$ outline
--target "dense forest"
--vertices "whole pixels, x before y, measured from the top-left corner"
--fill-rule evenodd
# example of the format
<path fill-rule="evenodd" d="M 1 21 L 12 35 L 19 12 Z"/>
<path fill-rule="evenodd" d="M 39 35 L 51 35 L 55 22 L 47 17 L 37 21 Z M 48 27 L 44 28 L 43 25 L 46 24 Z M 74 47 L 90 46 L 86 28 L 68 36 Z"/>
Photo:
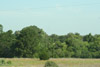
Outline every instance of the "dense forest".
<path fill-rule="evenodd" d="M 97 35 L 93 35 L 90 33 L 88 34 L 83 36 L 78 33 L 69 33 L 65 35 L 58 35 L 54 34 L 50 35 L 47 34 L 41 29 L 36 26 L 31 26 L 23 28 L 22 30 L 13 32 L 12 30 L 9 30 L 5 32 L 3 31 L 3 27 L 4 26 L 0 25 L 0 57 L 3 58 L 11 58 L 15 57 L 22 58 L 38 58 L 41 53 L 45 53 L 49 55 L 52 58 L 100 58 L 100 35 L 96 34 Z"/>

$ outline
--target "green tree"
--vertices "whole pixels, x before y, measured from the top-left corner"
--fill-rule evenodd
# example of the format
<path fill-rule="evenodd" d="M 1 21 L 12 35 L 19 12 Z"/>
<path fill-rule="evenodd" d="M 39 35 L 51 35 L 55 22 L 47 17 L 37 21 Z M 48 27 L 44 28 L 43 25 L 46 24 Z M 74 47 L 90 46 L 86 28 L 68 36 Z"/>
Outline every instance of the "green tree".
<path fill-rule="evenodd" d="M 85 42 L 83 42 L 82 37 L 78 34 L 79 35 L 74 34 L 70 33 L 72 34 L 68 34 L 68 38 L 66 39 L 66 43 L 68 46 L 66 56 L 71 57 L 73 57 L 80 58 L 82 54 L 83 50 L 83 49 L 86 50 L 83 48 L 86 48 L 88 52 L 88 48 L 85 46 Z"/>
<path fill-rule="evenodd" d="M 51 45 L 51 49 L 50 50 L 52 53 L 52 57 L 54 58 L 58 58 L 65 57 L 66 50 L 67 46 L 65 43 L 61 43 L 60 41 L 57 41 Z"/>
<path fill-rule="evenodd" d="M 40 45 L 42 49 L 43 45 L 45 47 L 47 43 L 43 40 L 47 40 L 45 38 L 46 36 L 43 31 L 44 30 L 42 30 L 35 26 L 28 26 L 30 27 L 26 27 L 21 30 L 19 35 L 18 35 L 16 39 L 17 39 L 16 43 L 11 47 L 14 47 L 14 50 L 13 51 L 17 53 L 14 53 L 15 56 L 20 57 L 34 57 L 38 54 L 36 53 L 39 53 L 40 47 L 39 47 Z"/>
<path fill-rule="evenodd" d="M 3 27 L 0 23 L 0 34 L 3 33 Z"/>
<path fill-rule="evenodd" d="M 94 36 L 90 33 L 89 34 L 84 36 L 83 39 L 83 41 L 93 42 L 95 40 Z"/>
<path fill-rule="evenodd" d="M 0 35 L 0 57 L 11 57 L 11 48 L 10 48 L 14 42 L 15 38 L 15 36 L 13 34 L 12 30 L 10 30 L 1 34 Z"/>

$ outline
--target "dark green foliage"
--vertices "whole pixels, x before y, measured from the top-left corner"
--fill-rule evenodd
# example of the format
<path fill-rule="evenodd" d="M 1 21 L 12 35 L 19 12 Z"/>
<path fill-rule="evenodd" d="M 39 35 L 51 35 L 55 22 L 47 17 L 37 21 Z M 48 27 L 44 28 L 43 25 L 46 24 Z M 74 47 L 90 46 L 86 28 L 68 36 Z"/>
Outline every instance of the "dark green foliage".
<path fill-rule="evenodd" d="M 83 41 L 86 41 L 91 42 L 95 41 L 94 35 L 93 37 L 91 33 L 89 33 L 89 34 L 83 37 Z"/>
<path fill-rule="evenodd" d="M 15 41 L 15 36 L 13 35 L 11 30 L 10 30 L 6 32 L 4 32 L 1 34 L 0 35 L 0 57 L 11 57 L 12 53 L 11 55 L 11 49 L 12 51 L 11 47 L 12 45 Z"/>
<path fill-rule="evenodd" d="M 48 61 L 46 62 L 44 67 L 58 67 L 58 66 L 55 62 L 51 61 Z"/>
<path fill-rule="evenodd" d="M 58 37 L 59 39 L 59 36 L 55 34 L 53 34 L 49 37 L 51 37 L 53 42 L 58 41 L 59 41 Z"/>
<path fill-rule="evenodd" d="M 3 27 L 0 23 L 0 34 L 3 33 Z"/>
<path fill-rule="evenodd" d="M 31 27 L 27 27 L 21 30 L 19 36 L 18 34 L 16 40 L 17 38 L 17 40 L 13 46 L 11 47 L 15 49 L 12 51 L 14 51 L 14 55 L 18 57 L 34 57 L 34 53 L 35 54 L 37 50 L 37 46 L 38 46 L 40 42 L 42 37 L 41 34 L 41 29 L 40 29 L 35 26 L 29 26 Z"/>
<path fill-rule="evenodd" d="M 49 60 L 50 56 L 49 56 L 48 52 L 44 51 L 42 51 L 39 55 L 40 60 Z"/>
<path fill-rule="evenodd" d="M 52 51 L 52 57 L 55 58 L 65 57 L 66 50 L 67 46 L 65 43 L 61 43 L 60 41 L 55 41 L 57 42 L 53 43 L 52 47 L 51 45 L 51 50 L 49 51 Z"/>
<path fill-rule="evenodd" d="M 14 34 L 12 30 L 9 30 L 6 32 L 3 31 L 3 27 L 4 26 L 0 25 L 0 57 L 5 58 L 19 57 L 19 58 L 23 57 L 24 58 L 40 58 L 42 60 L 46 60 L 50 58 L 64 58 L 68 57 L 77 58 L 100 58 L 100 35 L 92 35 L 91 33 L 87 35 L 83 36 L 82 36 L 78 33 L 69 33 L 66 35 L 59 35 L 61 36 L 54 34 L 50 35 L 50 36 L 45 33 L 42 29 L 40 29 L 36 26 L 32 26 L 26 27 L 19 31 L 16 31 Z"/>

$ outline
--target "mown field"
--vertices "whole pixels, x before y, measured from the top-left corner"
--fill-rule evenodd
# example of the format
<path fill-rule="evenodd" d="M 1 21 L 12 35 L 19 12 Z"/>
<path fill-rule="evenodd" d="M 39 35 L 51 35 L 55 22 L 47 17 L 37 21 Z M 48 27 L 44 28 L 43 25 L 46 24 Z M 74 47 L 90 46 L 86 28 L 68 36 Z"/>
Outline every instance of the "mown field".
<path fill-rule="evenodd" d="M 59 59 L 60 58 L 56 59 L 51 59 L 47 61 L 53 61 L 59 65 L 59 67 L 100 67 L 100 59 L 83 59 L 69 58 L 65 58 Z M 19 58 L 14 58 L 10 59 L 12 58 L 8 58 L 4 59 L 6 58 L 1 58 L 0 60 L 2 60 L 2 59 L 6 61 L 11 61 L 12 62 L 9 66 L 8 64 L 2 65 L 0 65 L 0 67 L 44 67 L 44 65 L 46 61 L 43 61 L 42 59 L 42 61 L 38 59 L 28 58 L 23 58 L 17 59 Z"/>

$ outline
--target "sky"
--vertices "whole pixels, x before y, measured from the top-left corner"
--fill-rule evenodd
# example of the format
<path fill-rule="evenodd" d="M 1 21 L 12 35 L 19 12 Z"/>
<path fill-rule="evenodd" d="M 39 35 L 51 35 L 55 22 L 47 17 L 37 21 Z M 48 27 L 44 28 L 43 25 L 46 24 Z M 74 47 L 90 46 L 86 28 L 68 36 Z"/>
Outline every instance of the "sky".
<path fill-rule="evenodd" d="M 100 0 L 0 0 L 0 24 L 2 24 L 4 28 L 4 31 L 11 30 L 15 31 L 20 30 L 25 27 L 32 25 L 34 25 L 44 30 L 47 34 L 51 35 L 52 34 L 64 35 L 73 32 L 71 33 L 75 33 L 77 32 L 81 34 L 81 35 L 90 34 L 88 33 L 96 34 L 100 34 Z"/>

